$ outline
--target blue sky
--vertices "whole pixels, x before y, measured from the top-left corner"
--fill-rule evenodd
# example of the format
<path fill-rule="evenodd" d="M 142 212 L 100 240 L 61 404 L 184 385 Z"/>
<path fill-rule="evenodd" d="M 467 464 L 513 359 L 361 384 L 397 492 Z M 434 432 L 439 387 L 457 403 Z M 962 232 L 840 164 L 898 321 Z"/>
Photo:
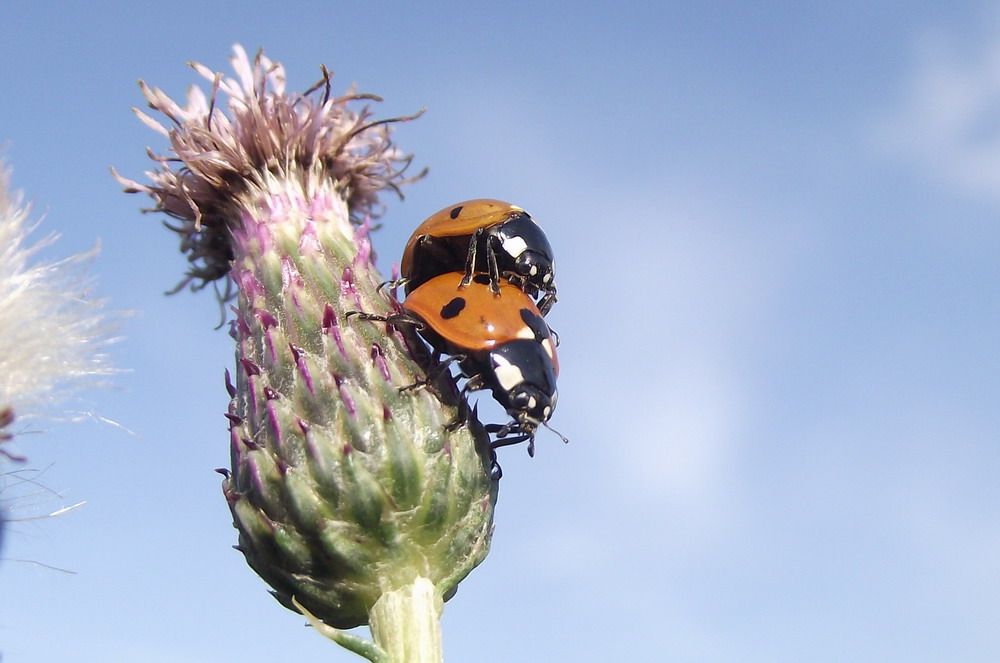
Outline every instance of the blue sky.
<path fill-rule="evenodd" d="M 21 443 L 51 491 L 4 507 L 22 518 L 86 500 L 66 516 L 13 523 L 0 562 L 0 648 L 5 662 L 353 660 L 277 604 L 231 546 L 236 538 L 214 469 L 228 464 L 223 375 L 233 356 L 210 293 L 164 296 L 186 267 L 160 217 L 138 214 L 148 199 L 121 194 L 107 167 L 138 179 L 161 140 L 132 116 L 139 77 L 177 96 L 200 78 L 183 64 L 190 59 L 226 71 L 233 42 L 283 62 L 294 90 L 311 85 L 322 62 L 335 72 L 334 86 L 382 94 L 381 117 L 428 111 L 396 132 L 398 143 L 431 173 L 392 202 L 374 241 L 386 270 L 417 222 L 446 204 L 474 197 L 503 197 L 525 207 L 543 224 L 558 254 L 560 300 L 549 318 L 560 335 L 560 403 L 552 423 L 573 441 L 542 434 L 535 459 L 506 448 L 493 551 L 445 608 L 444 639 L 448 660 L 653 660 L 694 662 L 995 661 L 1000 654 L 1000 408 L 1000 313 L 1000 13 L 987 2 L 434 3 L 309 2 L 279 11 L 277 3 L 179 3 L 7 4 L 0 11 L 0 138 L 14 181 L 61 237 L 52 256 L 102 247 L 92 269 L 110 309 L 134 312 L 122 322 L 116 388 L 87 394 L 93 410 L 135 433 L 99 423 L 52 425 Z"/>

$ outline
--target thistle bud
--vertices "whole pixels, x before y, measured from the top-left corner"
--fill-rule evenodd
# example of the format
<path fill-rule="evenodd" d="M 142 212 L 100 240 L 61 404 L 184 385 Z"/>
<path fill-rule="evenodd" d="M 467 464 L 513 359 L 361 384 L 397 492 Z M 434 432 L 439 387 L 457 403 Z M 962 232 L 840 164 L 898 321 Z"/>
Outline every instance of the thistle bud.
<path fill-rule="evenodd" d="M 154 157 L 158 165 L 149 186 L 119 177 L 127 191 L 149 193 L 159 210 L 172 216 L 191 265 L 185 282 L 197 288 L 227 275 L 236 292 L 231 334 L 236 343 L 236 363 L 226 382 L 231 398 L 228 414 L 232 465 L 222 486 L 240 536 L 238 548 L 281 603 L 339 629 L 370 623 L 377 645 L 402 656 L 416 645 L 395 642 L 407 628 L 390 625 L 398 611 L 381 609 L 389 597 L 422 595 L 420 610 L 430 611 L 435 623 L 443 602 L 488 552 L 497 489 L 487 435 L 470 415 L 449 377 L 423 388 L 400 389 L 426 380 L 429 358 L 411 329 L 347 317 L 350 310 L 389 315 L 395 306 L 382 290 L 368 235 L 368 220 L 380 212 L 378 193 L 385 188 L 398 192 L 411 157 L 400 154 L 390 139 L 390 121 L 372 121 L 368 108 L 353 109 L 359 100 L 378 98 L 351 93 L 332 99 L 328 75 L 306 94 L 285 94 L 283 67 L 258 53 L 252 62 L 238 45 L 232 61 L 238 77 L 232 80 L 196 64 L 191 66 L 213 85 L 209 95 L 194 87 L 183 109 L 157 89 L 140 84 L 150 107 L 171 119 L 170 129 L 137 110 L 140 118 L 169 139 L 172 156 Z"/>

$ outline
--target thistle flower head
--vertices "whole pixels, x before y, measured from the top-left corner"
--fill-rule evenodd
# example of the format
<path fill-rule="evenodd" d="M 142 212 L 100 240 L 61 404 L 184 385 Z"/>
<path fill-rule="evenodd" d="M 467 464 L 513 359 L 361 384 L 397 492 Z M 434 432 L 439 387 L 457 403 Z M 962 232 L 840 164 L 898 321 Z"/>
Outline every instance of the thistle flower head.
<path fill-rule="evenodd" d="M 237 78 L 228 78 L 200 64 L 189 65 L 212 85 L 209 95 L 197 85 L 190 88 L 183 108 L 158 88 L 139 83 L 148 105 L 171 121 L 168 127 L 136 108 L 134 112 L 148 126 L 170 140 L 170 156 L 149 154 L 159 167 L 146 173 L 153 184 L 146 185 L 117 176 L 129 192 L 147 192 L 157 203 L 153 211 L 161 211 L 181 222 L 173 228 L 181 237 L 181 249 L 192 263 L 185 283 L 196 280 L 195 287 L 227 276 L 233 256 L 231 232 L 239 229 L 246 203 L 261 192 L 282 195 L 292 190 L 298 198 L 312 205 L 331 203 L 321 197 L 332 195 L 346 204 L 351 222 L 358 224 L 383 212 L 378 193 L 387 188 L 399 193 L 399 186 L 422 176 L 403 177 L 413 156 L 402 154 L 391 141 L 389 123 L 412 118 L 373 120 L 369 107 L 354 109 L 354 102 L 366 100 L 381 101 L 376 95 L 358 94 L 353 89 L 338 97 L 331 96 L 330 73 L 323 67 L 323 79 L 304 94 L 288 94 L 285 90 L 285 69 L 259 52 L 252 61 L 238 44 L 231 59 Z M 221 100 L 226 108 L 216 107 Z"/>
<path fill-rule="evenodd" d="M 410 159 L 391 144 L 389 121 L 373 121 L 367 107 L 353 111 L 356 102 L 378 98 L 354 93 L 332 98 L 326 71 L 320 84 L 304 94 L 286 94 L 284 70 L 259 53 L 251 62 L 237 45 L 232 62 L 238 76 L 232 80 L 196 64 L 191 66 L 212 85 L 209 94 L 193 88 L 183 109 L 158 89 L 140 84 L 150 106 L 171 120 L 169 129 L 144 114 L 138 116 L 170 140 L 171 156 L 155 156 L 148 186 L 118 177 L 128 191 L 149 193 L 158 209 L 177 219 L 182 248 L 192 265 L 187 277 L 205 283 L 229 275 L 237 293 L 231 334 L 236 342 L 236 367 L 227 384 L 231 400 L 228 412 L 232 466 L 223 485 L 239 534 L 239 549 L 284 605 L 309 611 L 328 624 L 342 628 L 372 622 L 372 630 L 386 596 L 420 594 L 402 589 L 429 586 L 438 604 L 453 593 L 458 582 L 486 556 L 496 495 L 487 437 L 476 421 L 470 419 L 451 381 L 410 391 L 402 388 L 425 380 L 428 362 L 411 330 L 347 318 L 348 311 L 389 314 L 394 306 L 381 291 L 368 236 L 368 219 L 382 212 L 378 194 L 387 189 L 397 192 Z"/>

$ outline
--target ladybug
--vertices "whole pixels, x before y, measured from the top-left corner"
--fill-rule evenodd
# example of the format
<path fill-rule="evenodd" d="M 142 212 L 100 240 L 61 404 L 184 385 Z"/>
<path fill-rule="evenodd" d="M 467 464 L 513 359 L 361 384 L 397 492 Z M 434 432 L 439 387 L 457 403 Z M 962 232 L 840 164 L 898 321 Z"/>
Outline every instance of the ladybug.
<path fill-rule="evenodd" d="M 534 434 L 539 425 L 547 425 L 557 402 L 556 380 L 559 367 L 552 335 L 535 303 L 525 292 L 505 281 L 499 283 L 500 299 L 496 298 L 488 275 L 476 274 L 467 286 L 463 286 L 464 277 L 461 272 L 450 272 L 432 278 L 411 292 L 402 303 L 403 313 L 387 317 L 359 314 L 364 319 L 415 324 L 418 332 L 437 353 L 450 355 L 443 367 L 456 360 L 466 380 L 465 391 L 488 388 L 513 419 L 509 424 L 487 426 L 487 431 L 498 434 L 494 447 L 528 441 L 528 454 L 534 453 Z"/>
<path fill-rule="evenodd" d="M 527 212 L 513 204 L 494 199 L 475 199 L 449 206 L 433 214 L 415 229 L 405 247 L 401 261 L 401 280 L 408 295 L 436 276 L 451 272 L 465 272 L 460 285 L 468 287 L 475 273 L 489 274 L 489 285 L 494 295 L 500 294 L 502 277 L 532 297 L 542 294 L 537 306 L 544 317 L 556 300 L 553 251 L 545 234 Z"/>

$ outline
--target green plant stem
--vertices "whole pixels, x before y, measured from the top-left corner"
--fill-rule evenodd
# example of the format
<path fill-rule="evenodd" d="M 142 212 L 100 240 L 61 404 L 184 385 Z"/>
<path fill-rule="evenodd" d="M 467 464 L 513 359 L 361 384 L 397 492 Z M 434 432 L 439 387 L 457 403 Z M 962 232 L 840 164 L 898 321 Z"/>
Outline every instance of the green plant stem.
<path fill-rule="evenodd" d="M 293 596 L 292 603 L 320 633 L 347 649 L 375 663 L 444 663 L 441 642 L 440 620 L 443 610 L 443 601 L 435 585 L 428 578 L 418 577 L 410 584 L 398 589 L 384 592 L 370 610 L 369 623 L 373 641 L 368 640 L 326 625 L 309 612 Z"/>
<path fill-rule="evenodd" d="M 442 663 L 443 659 L 441 640 L 440 620 L 443 610 L 443 603 L 440 593 L 431 581 L 419 576 L 411 584 L 384 593 L 373 606 L 370 612 L 370 627 L 374 643 L 387 654 L 391 663 Z"/>

